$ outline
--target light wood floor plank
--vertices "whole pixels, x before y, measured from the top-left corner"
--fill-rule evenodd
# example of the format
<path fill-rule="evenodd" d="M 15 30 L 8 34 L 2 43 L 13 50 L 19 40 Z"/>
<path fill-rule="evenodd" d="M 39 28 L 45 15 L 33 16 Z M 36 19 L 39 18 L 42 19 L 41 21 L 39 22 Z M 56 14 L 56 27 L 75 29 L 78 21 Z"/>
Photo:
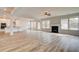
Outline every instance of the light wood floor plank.
<path fill-rule="evenodd" d="M 21 32 L 13 33 L 15 34 L 11 36 L 10 34 L 9 36 L 9 33 L 0 32 L 0 51 L 3 52 L 26 52 L 24 51 L 29 52 L 68 52 L 66 51 L 71 52 L 77 52 L 78 51 L 79 53 L 79 36 L 75 36 L 62 34 L 50 33 L 39 31 L 23 31 L 25 32 Z"/>

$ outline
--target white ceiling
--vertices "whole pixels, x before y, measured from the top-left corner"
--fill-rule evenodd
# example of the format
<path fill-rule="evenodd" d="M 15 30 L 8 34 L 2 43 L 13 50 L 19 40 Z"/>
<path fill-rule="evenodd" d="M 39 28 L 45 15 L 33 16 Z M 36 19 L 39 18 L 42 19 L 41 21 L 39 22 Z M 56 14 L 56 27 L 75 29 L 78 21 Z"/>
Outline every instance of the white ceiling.
<path fill-rule="evenodd" d="M 51 17 L 63 15 L 75 13 L 79 13 L 79 7 L 17 7 L 13 14 L 15 16 L 19 17 L 32 18 L 37 18 L 35 19 L 39 18 L 38 19 L 42 18 Z M 49 11 L 51 14 L 51 16 L 46 16 L 42 13 L 45 11 Z M 1 16 L 1 11 L 0 14 Z M 1 7 L 0 9 L 2 9 Z"/>

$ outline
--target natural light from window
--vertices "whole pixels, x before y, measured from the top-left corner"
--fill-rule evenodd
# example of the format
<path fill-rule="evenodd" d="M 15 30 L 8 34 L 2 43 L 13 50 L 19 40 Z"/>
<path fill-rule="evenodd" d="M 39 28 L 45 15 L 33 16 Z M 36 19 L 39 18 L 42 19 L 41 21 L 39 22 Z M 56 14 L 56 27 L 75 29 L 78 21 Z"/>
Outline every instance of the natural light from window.
<path fill-rule="evenodd" d="M 61 29 L 66 30 L 79 30 L 79 18 L 78 17 L 74 17 L 74 18 L 65 19 L 61 19 Z"/>
<path fill-rule="evenodd" d="M 68 28 L 68 19 L 62 19 L 61 22 L 61 29 L 63 29 L 67 30 Z"/>

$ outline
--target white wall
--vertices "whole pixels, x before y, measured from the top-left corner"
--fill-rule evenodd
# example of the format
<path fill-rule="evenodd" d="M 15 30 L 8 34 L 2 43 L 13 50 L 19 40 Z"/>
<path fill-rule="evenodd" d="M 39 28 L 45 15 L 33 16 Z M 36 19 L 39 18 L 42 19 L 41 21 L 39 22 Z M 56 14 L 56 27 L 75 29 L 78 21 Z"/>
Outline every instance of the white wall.
<path fill-rule="evenodd" d="M 52 17 L 44 19 L 42 20 L 46 20 L 49 19 L 51 23 L 49 24 L 52 26 L 59 26 L 59 33 L 68 34 L 74 35 L 78 35 L 79 37 L 79 31 L 71 30 L 61 30 L 61 17 L 66 18 L 66 17 L 70 17 L 79 16 L 79 13 L 75 13 L 75 14 L 66 15 L 62 16 Z M 50 31 L 50 30 L 49 29 L 49 31 Z"/>

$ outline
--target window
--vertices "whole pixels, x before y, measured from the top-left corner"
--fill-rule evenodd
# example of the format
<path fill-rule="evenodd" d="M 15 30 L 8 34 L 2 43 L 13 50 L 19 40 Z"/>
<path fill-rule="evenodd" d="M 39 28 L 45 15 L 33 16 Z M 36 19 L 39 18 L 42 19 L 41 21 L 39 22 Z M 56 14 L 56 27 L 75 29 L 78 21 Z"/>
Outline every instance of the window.
<path fill-rule="evenodd" d="M 46 28 L 46 24 L 45 23 L 47 22 L 43 21 L 42 22 L 42 28 Z"/>
<path fill-rule="evenodd" d="M 79 23 L 79 18 L 77 17 L 73 18 L 65 19 L 61 19 L 61 29 L 68 30 L 79 30 L 79 25 L 78 27 Z"/>
<path fill-rule="evenodd" d="M 48 20 L 44 21 L 42 21 L 42 28 L 50 28 L 50 21 Z"/>
<path fill-rule="evenodd" d="M 37 29 L 41 29 L 41 25 L 39 21 L 37 24 Z"/>
<path fill-rule="evenodd" d="M 68 28 L 68 19 L 62 19 L 61 22 L 61 29 L 63 29 L 67 30 Z"/>
<path fill-rule="evenodd" d="M 78 22 L 79 24 L 78 20 L 79 20 L 78 18 L 70 18 L 69 21 L 69 29 L 72 30 L 78 30 Z"/>
<path fill-rule="evenodd" d="M 31 29 L 36 29 L 36 22 L 32 21 L 31 24 Z"/>
<path fill-rule="evenodd" d="M 47 21 L 46 27 L 49 28 L 50 28 L 50 21 Z"/>
<path fill-rule="evenodd" d="M 31 28 L 31 24 L 30 21 L 28 21 L 27 20 L 26 25 L 29 30 Z"/>
<path fill-rule="evenodd" d="M 36 29 L 36 22 L 33 22 L 33 29 Z"/>

